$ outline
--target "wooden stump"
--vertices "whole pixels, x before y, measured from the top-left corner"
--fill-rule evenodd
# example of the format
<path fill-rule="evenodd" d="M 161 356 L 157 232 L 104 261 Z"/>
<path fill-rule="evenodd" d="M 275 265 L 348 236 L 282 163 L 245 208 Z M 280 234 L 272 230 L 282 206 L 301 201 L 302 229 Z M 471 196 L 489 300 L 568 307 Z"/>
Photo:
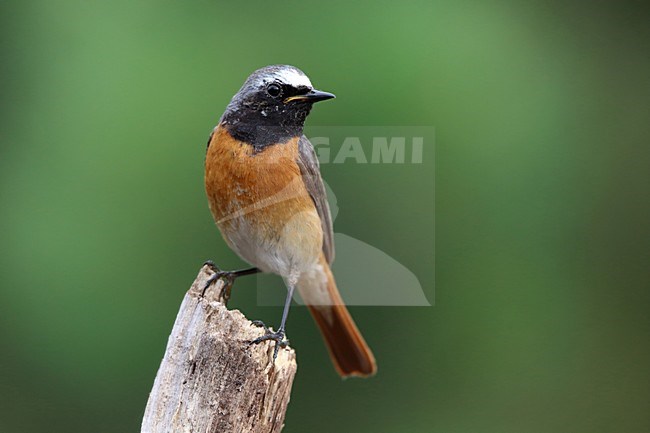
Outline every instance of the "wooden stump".
<path fill-rule="evenodd" d="M 220 295 L 225 284 L 220 279 L 202 296 L 202 290 L 206 281 L 213 272 L 208 266 L 204 266 L 184 298 L 173 328 L 146 407 L 141 429 L 141 433 L 217 433 L 268 433 L 281 431 L 297 366 L 294 351 L 290 348 L 280 349 L 276 361 L 272 362 L 274 342 L 264 342 L 257 345 L 249 345 L 250 341 L 264 334 L 264 330 L 253 325 L 239 310 L 227 310 Z"/>

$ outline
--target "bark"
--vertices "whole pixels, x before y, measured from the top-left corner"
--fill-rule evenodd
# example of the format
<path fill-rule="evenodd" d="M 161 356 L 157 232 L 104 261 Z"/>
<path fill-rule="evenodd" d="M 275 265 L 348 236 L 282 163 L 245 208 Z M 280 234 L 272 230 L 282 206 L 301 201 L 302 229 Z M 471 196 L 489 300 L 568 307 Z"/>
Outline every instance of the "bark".
<path fill-rule="evenodd" d="M 228 310 L 223 301 L 223 281 L 219 280 L 202 295 L 203 285 L 213 272 L 208 266 L 204 266 L 184 298 L 173 328 L 145 410 L 141 433 L 169 433 L 184 432 L 209 433 L 213 432 L 262 433 L 281 432 L 293 382 L 297 368 L 295 353 L 292 348 L 281 348 L 274 364 L 272 360 L 274 342 L 264 342 L 257 345 L 249 345 L 250 341 L 264 334 L 264 329 L 254 326 L 239 310 Z"/>

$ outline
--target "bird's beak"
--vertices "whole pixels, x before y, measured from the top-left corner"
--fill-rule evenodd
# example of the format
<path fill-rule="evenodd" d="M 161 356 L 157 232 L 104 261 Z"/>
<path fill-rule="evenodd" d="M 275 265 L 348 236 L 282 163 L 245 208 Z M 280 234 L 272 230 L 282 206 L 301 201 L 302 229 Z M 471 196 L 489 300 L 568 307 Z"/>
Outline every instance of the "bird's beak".
<path fill-rule="evenodd" d="M 312 90 L 305 94 L 292 96 L 284 99 L 284 103 L 288 103 L 294 101 L 303 101 L 313 103 L 330 99 L 335 98 L 335 95 L 331 93 L 317 90 Z"/>

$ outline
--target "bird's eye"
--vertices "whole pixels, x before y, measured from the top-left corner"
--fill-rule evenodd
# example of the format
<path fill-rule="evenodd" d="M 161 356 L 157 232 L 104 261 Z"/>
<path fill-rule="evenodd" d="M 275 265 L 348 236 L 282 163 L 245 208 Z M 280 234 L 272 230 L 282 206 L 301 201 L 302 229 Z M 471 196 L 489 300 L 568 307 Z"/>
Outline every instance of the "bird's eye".
<path fill-rule="evenodd" d="M 277 84 L 276 83 L 272 83 L 267 86 L 266 90 L 269 95 L 274 98 L 276 98 L 280 96 L 282 92 L 282 91 L 281 87 Z"/>

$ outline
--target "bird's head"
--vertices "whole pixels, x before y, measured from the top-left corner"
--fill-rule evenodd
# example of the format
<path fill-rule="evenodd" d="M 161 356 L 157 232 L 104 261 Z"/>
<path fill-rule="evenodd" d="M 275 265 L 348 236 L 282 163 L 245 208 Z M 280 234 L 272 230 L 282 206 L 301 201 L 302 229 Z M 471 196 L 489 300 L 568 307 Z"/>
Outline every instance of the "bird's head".
<path fill-rule="evenodd" d="M 303 72 L 294 66 L 286 65 L 274 65 L 262 68 L 252 73 L 231 101 L 222 117 L 221 122 L 234 137 L 257 147 L 263 147 L 270 144 L 286 142 L 290 138 L 302 135 L 305 120 L 315 102 L 335 98 L 333 94 L 314 89 L 310 80 Z"/>

